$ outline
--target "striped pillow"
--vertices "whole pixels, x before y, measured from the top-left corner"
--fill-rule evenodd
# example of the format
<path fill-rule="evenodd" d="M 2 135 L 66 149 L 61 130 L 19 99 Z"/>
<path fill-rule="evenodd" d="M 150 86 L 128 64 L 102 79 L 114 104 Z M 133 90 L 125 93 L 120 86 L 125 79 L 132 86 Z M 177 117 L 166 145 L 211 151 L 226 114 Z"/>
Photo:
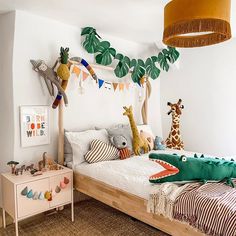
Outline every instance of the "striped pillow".
<path fill-rule="evenodd" d="M 90 163 L 94 163 L 104 161 L 113 160 L 118 158 L 119 154 L 119 152 L 117 148 L 97 139 L 95 139 L 91 142 L 90 147 L 91 149 L 86 153 L 84 157 L 87 162 Z"/>

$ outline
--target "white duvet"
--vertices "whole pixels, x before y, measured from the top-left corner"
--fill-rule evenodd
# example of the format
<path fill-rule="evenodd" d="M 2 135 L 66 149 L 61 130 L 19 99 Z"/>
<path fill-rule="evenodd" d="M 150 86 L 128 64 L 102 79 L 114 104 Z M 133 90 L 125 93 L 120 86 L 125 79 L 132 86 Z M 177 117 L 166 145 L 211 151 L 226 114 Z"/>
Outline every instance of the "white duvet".
<path fill-rule="evenodd" d="M 96 163 L 92 164 L 84 163 L 77 165 L 73 167 L 74 171 L 101 181 L 107 184 L 140 197 L 148 200 L 152 185 L 149 181 L 149 176 L 150 176 L 163 170 L 163 167 L 147 158 L 150 153 L 140 156 L 136 156 L 129 158 L 125 160 L 116 160 Z M 164 151 L 152 151 L 152 153 L 162 153 L 171 154 L 175 153 L 188 156 L 194 155 L 194 153 L 190 152 L 174 150 L 166 150 Z"/>

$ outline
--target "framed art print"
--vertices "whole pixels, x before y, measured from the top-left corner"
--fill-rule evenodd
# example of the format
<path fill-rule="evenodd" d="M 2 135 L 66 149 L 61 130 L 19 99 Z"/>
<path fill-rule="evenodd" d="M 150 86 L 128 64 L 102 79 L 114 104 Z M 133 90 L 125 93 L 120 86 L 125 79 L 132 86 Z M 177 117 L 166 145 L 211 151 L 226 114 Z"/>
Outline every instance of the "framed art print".
<path fill-rule="evenodd" d="M 20 109 L 20 115 L 21 137 L 21 146 L 24 147 L 34 146 L 41 145 L 49 144 L 50 142 L 49 118 L 49 106 L 21 106 Z"/>

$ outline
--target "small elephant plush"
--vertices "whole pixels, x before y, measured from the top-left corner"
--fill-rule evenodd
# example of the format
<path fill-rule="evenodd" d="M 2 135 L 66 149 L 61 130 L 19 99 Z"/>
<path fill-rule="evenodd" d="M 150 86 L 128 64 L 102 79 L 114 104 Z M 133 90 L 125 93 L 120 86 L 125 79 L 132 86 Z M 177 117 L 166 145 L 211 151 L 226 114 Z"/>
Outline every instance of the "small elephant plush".
<path fill-rule="evenodd" d="M 127 144 L 127 139 L 122 135 L 118 135 L 116 136 L 112 136 L 110 139 L 111 143 L 119 150 L 120 158 L 121 160 L 126 159 L 130 157 L 132 153 L 131 152 L 128 148 L 127 146 L 128 142 Z"/>
<path fill-rule="evenodd" d="M 165 150 L 166 148 L 166 147 L 165 143 L 161 137 L 157 136 L 156 135 L 154 142 L 154 150 Z"/>

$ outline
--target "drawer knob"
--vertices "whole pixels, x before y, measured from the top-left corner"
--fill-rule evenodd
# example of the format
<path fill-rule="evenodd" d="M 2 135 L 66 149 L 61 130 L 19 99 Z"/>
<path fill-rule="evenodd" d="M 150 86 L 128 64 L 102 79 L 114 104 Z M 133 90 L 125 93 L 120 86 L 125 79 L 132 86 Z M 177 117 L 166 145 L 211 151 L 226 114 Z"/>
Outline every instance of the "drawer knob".
<path fill-rule="evenodd" d="M 61 189 L 65 189 L 66 187 L 66 183 L 65 185 L 64 181 L 61 181 L 60 184 Z"/>
<path fill-rule="evenodd" d="M 33 200 L 38 200 L 39 196 L 38 192 L 36 191 L 33 196 Z"/>
<path fill-rule="evenodd" d="M 21 191 L 21 195 L 26 196 L 27 196 L 28 192 L 28 187 L 27 186 Z"/>
<path fill-rule="evenodd" d="M 50 191 L 46 191 L 44 196 L 46 200 L 47 199 L 48 201 L 52 201 L 52 193 Z"/>
<path fill-rule="evenodd" d="M 34 191 L 30 190 L 27 195 L 27 198 L 32 198 L 33 196 L 33 192 Z"/>
<path fill-rule="evenodd" d="M 44 195 L 41 191 L 38 197 L 39 200 L 44 200 Z"/>
<path fill-rule="evenodd" d="M 56 193 L 60 193 L 61 189 L 57 184 L 55 191 Z"/>
<path fill-rule="evenodd" d="M 64 177 L 64 182 L 65 184 L 69 184 L 70 181 L 69 180 L 67 177 Z"/>

